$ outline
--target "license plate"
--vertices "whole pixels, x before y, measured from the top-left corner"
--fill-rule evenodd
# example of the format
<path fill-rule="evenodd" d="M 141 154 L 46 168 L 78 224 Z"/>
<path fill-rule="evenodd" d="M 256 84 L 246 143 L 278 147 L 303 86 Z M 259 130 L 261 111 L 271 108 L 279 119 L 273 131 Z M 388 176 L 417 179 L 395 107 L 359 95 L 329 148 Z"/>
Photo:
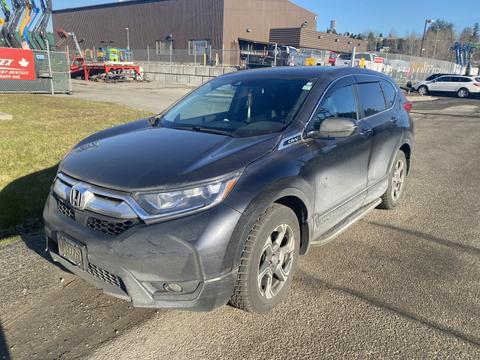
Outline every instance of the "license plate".
<path fill-rule="evenodd" d="M 84 245 L 78 243 L 62 234 L 58 234 L 58 241 L 59 255 L 66 259 L 75 265 L 79 266 L 79 267 L 83 268 L 83 255 L 85 247 Z"/>

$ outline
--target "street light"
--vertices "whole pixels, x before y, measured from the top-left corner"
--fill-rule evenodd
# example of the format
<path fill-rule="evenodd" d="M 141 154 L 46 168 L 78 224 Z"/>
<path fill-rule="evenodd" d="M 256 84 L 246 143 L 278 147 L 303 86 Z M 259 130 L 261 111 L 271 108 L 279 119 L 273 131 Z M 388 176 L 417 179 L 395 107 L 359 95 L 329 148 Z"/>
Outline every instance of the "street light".
<path fill-rule="evenodd" d="M 419 56 L 421 57 L 424 49 L 424 45 L 427 28 L 428 24 L 431 24 L 435 22 L 435 20 L 433 19 L 426 19 L 425 22 L 424 31 L 423 33 L 421 45 L 420 52 Z"/>
<path fill-rule="evenodd" d="M 127 38 L 127 50 L 130 50 L 130 29 L 128 25 L 127 27 L 125 27 Z"/>

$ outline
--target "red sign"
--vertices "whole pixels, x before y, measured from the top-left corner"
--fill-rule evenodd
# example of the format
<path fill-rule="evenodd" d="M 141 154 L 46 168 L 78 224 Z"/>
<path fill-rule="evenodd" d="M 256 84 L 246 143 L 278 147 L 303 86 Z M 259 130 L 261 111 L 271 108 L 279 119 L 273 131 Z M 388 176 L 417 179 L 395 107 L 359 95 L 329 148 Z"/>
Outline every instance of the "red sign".
<path fill-rule="evenodd" d="M 14 48 L 0 48 L 0 80 L 36 80 L 35 68 L 34 55 L 32 50 L 26 50 Z"/>
<path fill-rule="evenodd" d="M 384 63 L 384 58 L 382 57 L 377 56 L 375 57 L 374 58 L 374 63 Z"/>

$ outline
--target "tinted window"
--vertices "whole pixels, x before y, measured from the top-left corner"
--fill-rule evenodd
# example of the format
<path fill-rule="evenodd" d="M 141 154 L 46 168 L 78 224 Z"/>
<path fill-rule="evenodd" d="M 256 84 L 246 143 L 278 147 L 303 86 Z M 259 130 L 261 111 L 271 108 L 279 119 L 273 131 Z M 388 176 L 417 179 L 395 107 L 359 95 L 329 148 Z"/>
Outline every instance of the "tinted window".
<path fill-rule="evenodd" d="M 317 111 L 315 118 L 315 127 L 317 130 L 322 120 L 330 118 L 346 118 L 357 119 L 357 110 L 356 103 L 352 86 L 346 86 L 336 90 L 325 98 Z"/>
<path fill-rule="evenodd" d="M 373 82 L 371 83 L 362 83 L 357 85 L 358 87 L 360 106 L 363 110 L 365 117 L 371 116 L 382 111 L 386 109 L 384 96 L 381 88 L 379 82 Z"/>
<path fill-rule="evenodd" d="M 342 54 L 338 57 L 342 60 L 351 60 L 351 54 Z"/>
<path fill-rule="evenodd" d="M 387 105 L 387 107 L 391 107 L 394 105 L 396 97 L 396 90 L 392 84 L 388 81 L 382 79 L 381 83 Z"/>
<path fill-rule="evenodd" d="M 470 82 L 474 81 L 470 78 L 462 77 L 461 79 L 460 77 L 460 82 Z"/>
<path fill-rule="evenodd" d="M 426 81 L 430 81 L 440 77 L 440 76 L 444 76 L 441 74 L 433 74 L 426 78 Z"/>
<path fill-rule="evenodd" d="M 476 82 L 480 82 L 480 77 L 476 77 L 475 80 Z"/>
<path fill-rule="evenodd" d="M 283 79 L 279 78 L 250 78 L 239 80 L 236 76 L 216 79 L 201 87 L 186 97 L 161 117 L 160 124 L 165 127 L 178 128 L 193 128 L 198 131 L 210 131 L 215 130 L 224 132 L 234 136 L 251 136 L 280 131 L 290 123 L 312 88 L 314 79 L 302 78 Z"/>
<path fill-rule="evenodd" d="M 438 82 L 451 82 L 451 77 L 442 76 L 444 77 L 440 77 L 435 80 Z"/>

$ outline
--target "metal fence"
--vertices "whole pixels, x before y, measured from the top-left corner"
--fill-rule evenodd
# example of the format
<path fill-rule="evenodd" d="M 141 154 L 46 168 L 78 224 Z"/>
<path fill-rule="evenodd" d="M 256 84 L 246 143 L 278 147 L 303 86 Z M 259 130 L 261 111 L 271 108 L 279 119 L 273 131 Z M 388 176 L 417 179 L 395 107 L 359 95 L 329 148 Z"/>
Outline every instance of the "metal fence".
<path fill-rule="evenodd" d="M 315 66 L 331 66 L 336 54 L 326 50 L 301 49 L 294 51 L 284 51 L 268 49 L 262 50 L 234 50 L 230 51 L 213 49 L 209 48 L 202 52 L 198 53 L 187 50 L 176 49 L 161 51 L 154 49 L 149 48 L 132 50 L 134 61 L 147 63 L 152 62 L 176 64 L 188 64 L 200 66 L 230 66 L 242 69 L 258 67 L 285 66 L 301 66 L 309 64 Z M 374 70 L 384 73 L 392 77 L 399 85 L 403 86 L 410 82 L 419 81 L 434 73 L 444 73 L 461 74 L 465 72 L 464 68 L 452 62 L 398 54 L 376 53 L 377 56 L 383 58 L 382 64 L 371 61 L 365 61 L 365 67 Z M 353 66 L 360 66 L 359 61 L 355 61 Z"/>
<path fill-rule="evenodd" d="M 47 93 L 51 94 L 56 93 L 71 93 L 72 89 L 70 75 L 70 66 L 67 53 L 63 52 L 37 50 L 33 50 L 35 63 L 36 80 L 4 80 L 0 81 L 0 93 Z"/>
<path fill-rule="evenodd" d="M 466 70 L 465 68 L 452 62 L 445 61 L 428 58 L 396 54 L 380 53 L 377 55 L 385 59 L 382 64 L 369 64 L 371 69 L 384 73 L 390 76 L 400 85 L 405 85 L 410 82 L 422 81 L 431 74 L 439 73 L 454 74 L 463 74 Z"/>

